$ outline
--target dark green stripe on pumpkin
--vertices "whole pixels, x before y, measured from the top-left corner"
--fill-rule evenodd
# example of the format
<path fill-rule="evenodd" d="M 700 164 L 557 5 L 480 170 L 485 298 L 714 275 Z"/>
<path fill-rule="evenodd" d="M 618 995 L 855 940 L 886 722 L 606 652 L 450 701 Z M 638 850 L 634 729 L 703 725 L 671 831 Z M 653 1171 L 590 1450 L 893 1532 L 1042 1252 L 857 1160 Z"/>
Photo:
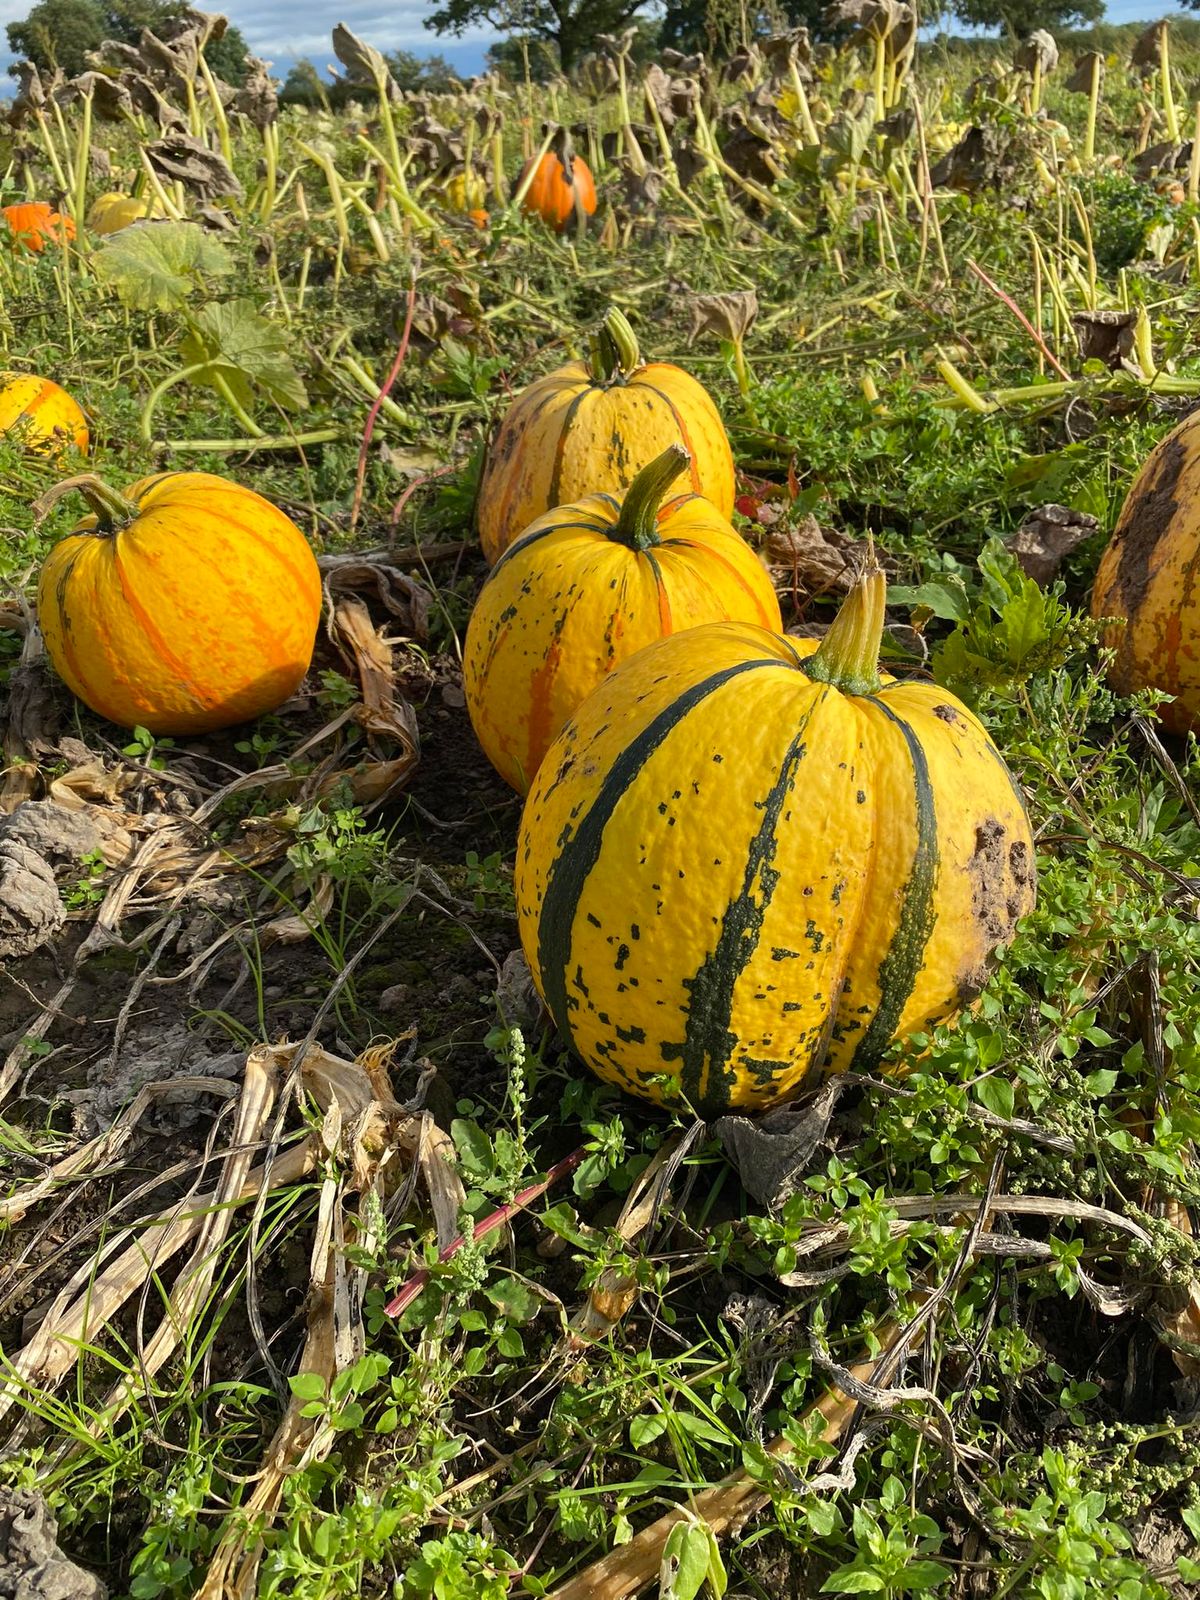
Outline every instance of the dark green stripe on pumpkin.
<path fill-rule="evenodd" d="M 797 768 L 805 753 L 805 737 L 811 710 L 786 750 L 777 778 L 764 798 L 756 803 L 763 816 L 750 845 L 741 889 L 726 907 L 716 944 L 693 978 L 683 980 L 690 996 L 684 1043 L 661 1045 L 664 1060 L 681 1062 L 681 1087 L 691 1107 L 708 1117 L 726 1110 L 743 1064 L 731 1060 L 739 1039 L 730 1027 L 736 986 L 757 949 L 763 924 L 780 876 L 773 864 L 777 845 L 777 831 L 786 802 L 794 789 Z"/>
<path fill-rule="evenodd" d="M 911 871 L 903 889 L 898 926 L 877 973 L 879 996 L 877 1007 L 852 1058 L 851 1069 L 870 1071 L 888 1048 L 924 962 L 925 951 L 936 921 L 935 898 L 939 869 L 936 812 L 926 756 L 912 727 L 890 709 L 879 695 L 872 695 L 869 700 L 899 728 L 907 744 L 914 777 L 916 844 Z"/>
<path fill-rule="evenodd" d="M 771 659 L 753 659 L 725 668 L 684 690 L 639 733 L 615 758 L 594 800 L 573 831 L 568 826 L 557 856 L 550 867 L 538 925 L 538 961 L 547 1006 L 559 1032 L 569 1038 L 568 974 L 571 963 L 572 931 L 579 900 L 587 881 L 600 856 L 605 829 L 619 803 L 648 760 L 694 708 L 726 684 L 750 670 L 779 665 Z"/>
<path fill-rule="evenodd" d="M 561 476 L 567 439 L 581 404 L 594 390 L 590 387 L 581 390 L 571 401 L 565 414 L 555 449 L 553 466 L 548 495 L 549 505 L 554 506 L 561 503 Z"/>
<path fill-rule="evenodd" d="M 518 552 L 556 532 L 568 530 L 585 531 L 601 534 L 606 532 L 606 524 L 599 519 L 594 520 L 556 522 L 539 530 L 535 533 L 521 534 L 500 556 L 485 579 L 485 587 L 495 576 Z"/>

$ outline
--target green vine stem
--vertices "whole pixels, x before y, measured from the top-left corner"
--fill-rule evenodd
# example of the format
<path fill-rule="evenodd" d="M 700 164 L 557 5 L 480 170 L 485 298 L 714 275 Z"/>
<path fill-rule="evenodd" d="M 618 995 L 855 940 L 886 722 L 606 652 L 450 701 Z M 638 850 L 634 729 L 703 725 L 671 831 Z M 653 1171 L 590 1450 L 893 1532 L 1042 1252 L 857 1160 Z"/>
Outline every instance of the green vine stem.
<path fill-rule="evenodd" d="M 617 520 L 607 534 L 613 541 L 640 552 L 660 543 L 656 525 L 658 512 L 669 487 L 690 464 L 692 455 L 681 444 L 671 444 L 639 472 L 625 493 Z"/>
<path fill-rule="evenodd" d="M 54 485 L 35 501 L 32 508 L 35 521 L 40 523 L 61 499 L 74 491 L 82 494 L 97 520 L 97 535 L 106 536 L 132 523 L 139 515 L 138 504 L 106 483 L 95 473 L 84 473 L 65 479 Z"/>
<path fill-rule="evenodd" d="M 827 684 L 851 695 L 861 696 L 876 693 L 881 687 L 878 665 L 886 608 L 887 584 L 884 570 L 872 560 L 846 599 L 816 653 L 803 663 L 803 670 L 815 681 Z"/>

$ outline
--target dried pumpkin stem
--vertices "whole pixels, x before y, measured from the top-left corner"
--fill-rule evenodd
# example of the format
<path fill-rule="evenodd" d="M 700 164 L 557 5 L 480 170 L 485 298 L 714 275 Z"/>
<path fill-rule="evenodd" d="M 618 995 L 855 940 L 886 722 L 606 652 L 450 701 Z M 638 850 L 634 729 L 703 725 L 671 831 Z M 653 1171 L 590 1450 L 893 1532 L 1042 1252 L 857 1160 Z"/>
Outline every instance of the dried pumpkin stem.
<path fill-rule="evenodd" d="M 868 568 L 848 596 L 816 653 L 803 664 L 803 670 L 815 681 L 828 684 L 852 695 L 869 695 L 881 688 L 878 665 L 886 608 L 887 583 L 883 569 L 876 564 Z"/>
<path fill-rule="evenodd" d="M 657 532 L 657 516 L 667 490 L 691 461 L 690 453 L 680 444 L 672 444 L 639 472 L 625 494 L 618 519 L 609 531 L 609 538 L 630 548 L 640 551 L 661 543 Z"/>
<path fill-rule="evenodd" d="M 139 508 L 136 503 L 108 485 L 97 474 L 87 473 L 68 478 L 53 486 L 33 503 L 34 521 L 41 522 L 59 501 L 68 494 L 77 491 L 82 494 L 98 519 L 100 528 L 106 531 L 129 524 L 139 516 Z"/>

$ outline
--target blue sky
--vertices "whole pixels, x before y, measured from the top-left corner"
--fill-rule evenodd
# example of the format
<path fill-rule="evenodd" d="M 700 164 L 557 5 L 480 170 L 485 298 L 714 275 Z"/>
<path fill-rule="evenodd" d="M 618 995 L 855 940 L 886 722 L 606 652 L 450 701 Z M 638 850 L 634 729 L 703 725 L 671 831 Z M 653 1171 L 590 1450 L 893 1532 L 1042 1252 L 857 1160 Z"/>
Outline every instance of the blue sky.
<path fill-rule="evenodd" d="M 243 32 L 255 53 L 273 63 L 276 74 L 283 77 L 294 61 L 307 55 L 322 69 L 334 59 L 329 42 L 333 24 L 343 21 L 363 38 L 385 50 L 404 48 L 424 55 L 439 50 L 461 72 L 468 75 L 480 69 L 491 34 L 483 30 L 459 40 L 451 38 L 439 39 L 424 28 L 423 19 L 433 7 L 415 2 L 355 4 L 350 0 L 295 0 L 234 0 L 222 7 L 219 0 L 202 0 L 205 9 L 225 9 Z M 1109 21 L 1153 20 L 1169 8 L 1150 0 L 1110 0 L 1107 14 Z M 26 16 L 34 0 L 0 0 L 0 25 Z M 4 36 L 0 28 L 0 70 L 7 67 L 11 58 L 3 48 Z"/>

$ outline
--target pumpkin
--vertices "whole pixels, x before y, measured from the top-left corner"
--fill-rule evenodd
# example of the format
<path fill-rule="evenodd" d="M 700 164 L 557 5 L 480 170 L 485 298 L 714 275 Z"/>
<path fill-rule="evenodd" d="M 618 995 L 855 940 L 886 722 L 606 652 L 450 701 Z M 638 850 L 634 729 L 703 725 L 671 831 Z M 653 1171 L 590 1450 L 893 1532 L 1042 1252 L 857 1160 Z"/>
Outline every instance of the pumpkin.
<path fill-rule="evenodd" d="M 682 444 L 691 456 L 691 490 L 706 497 L 726 519 L 733 511 L 735 480 L 731 448 L 716 407 L 704 388 L 685 371 L 669 363 L 643 363 L 634 333 L 623 314 L 613 309 L 592 339 L 591 361 L 573 361 L 538 379 L 522 392 L 506 414 L 490 446 L 480 480 L 476 515 L 484 553 L 492 564 L 536 517 L 560 504 L 576 502 L 586 493 L 623 493 L 640 470 L 672 443 Z"/>
<path fill-rule="evenodd" d="M 477 229 L 484 230 L 489 226 L 490 219 L 488 211 L 482 208 L 473 208 L 467 212 L 467 216 Z"/>
<path fill-rule="evenodd" d="M 1092 617 L 1115 620 L 1102 639 L 1114 652 L 1108 673 L 1111 686 L 1124 696 L 1152 687 L 1176 697 L 1160 706 L 1158 714 L 1168 731 L 1182 733 L 1200 726 L 1200 595 L 1193 579 L 1200 553 L 1200 415 L 1193 413 L 1160 441 L 1145 462 L 1126 499 L 1111 540 L 1100 560 L 1092 597 Z"/>
<path fill-rule="evenodd" d="M 442 197 L 447 209 L 459 213 L 468 214 L 481 206 L 487 194 L 486 180 L 476 172 L 468 173 L 464 171 L 456 174 L 443 185 Z"/>
<path fill-rule="evenodd" d="M 80 452 L 86 454 L 89 444 L 88 426 L 82 409 L 67 392 L 51 380 L 34 375 L 0 371 L 0 434 L 18 430 L 24 443 L 38 454 L 55 455 L 72 442 Z"/>
<path fill-rule="evenodd" d="M 558 1029 L 596 1074 L 645 1099 L 710 1115 L 778 1104 L 827 1072 L 875 1069 L 893 1041 L 953 1015 L 980 989 L 995 948 L 1034 905 L 1034 843 L 1019 791 L 985 730 L 968 709 L 934 684 L 880 679 L 877 663 L 886 599 L 885 576 L 875 567 L 851 593 L 820 647 L 741 623 L 710 624 L 673 635 L 645 648 L 611 674 L 583 704 L 544 758 L 525 806 L 517 854 L 516 891 L 521 939 L 535 982 Z"/>
<path fill-rule="evenodd" d="M 42 568 L 38 590 L 39 619 L 51 664 L 73 693 L 99 715 L 125 727 L 143 726 L 157 735 L 187 735 L 221 729 L 277 709 L 299 686 L 310 663 L 323 598 L 316 560 L 300 531 L 283 512 L 251 490 L 204 472 L 179 472 L 147 476 L 121 495 L 91 475 L 66 480 L 41 498 L 39 514 L 72 489 L 82 490 L 94 513 L 53 547 Z"/>
<path fill-rule="evenodd" d="M 523 166 L 517 180 L 517 192 L 522 193 L 521 210 L 538 216 L 556 231 L 563 231 L 568 224 L 580 217 L 590 217 L 596 211 L 597 197 L 592 173 L 586 162 L 575 154 L 566 130 L 560 129 L 549 147 L 538 157 L 533 158 Z"/>
<path fill-rule="evenodd" d="M 146 217 L 149 209 L 145 200 L 118 192 L 109 192 L 100 196 L 90 208 L 87 218 L 87 229 L 100 236 L 111 235 Z"/>
<path fill-rule="evenodd" d="M 525 791 L 552 741 L 588 694 L 616 665 L 647 644 L 667 634 L 708 622 L 739 619 L 779 630 L 783 624 L 771 579 L 749 546 L 709 501 L 690 493 L 663 502 L 665 493 L 687 464 L 687 452 L 673 444 L 639 474 L 622 499 L 599 494 L 543 514 L 505 553 L 482 588 L 469 625 L 464 656 L 464 686 L 472 725 L 491 763 L 514 788 Z"/>
<path fill-rule="evenodd" d="M 45 202 L 21 202 L 2 207 L 2 214 L 17 247 L 33 253 L 42 253 L 47 241 L 59 245 L 76 239 L 76 227 L 73 219 L 58 212 Z"/>

